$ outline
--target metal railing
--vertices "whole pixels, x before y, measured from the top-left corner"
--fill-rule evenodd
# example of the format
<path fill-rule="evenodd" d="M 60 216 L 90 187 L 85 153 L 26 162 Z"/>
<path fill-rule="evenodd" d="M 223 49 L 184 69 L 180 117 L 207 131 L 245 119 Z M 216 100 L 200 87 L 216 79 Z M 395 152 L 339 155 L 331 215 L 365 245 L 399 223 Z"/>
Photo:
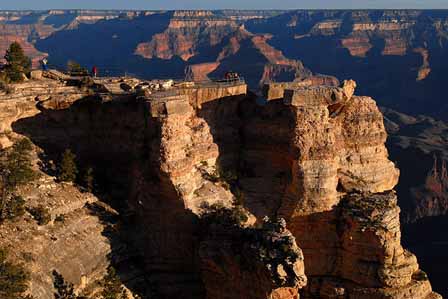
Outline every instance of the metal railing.
<path fill-rule="evenodd" d="M 245 80 L 242 76 L 238 78 L 230 79 L 214 79 L 199 81 L 192 81 L 190 82 L 194 82 L 194 86 L 192 86 L 189 88 L 202 87 L 218 87 L 233 86 L 246 84 Z M 174 81 L 179 83 L 183 82 L 187 82 L 183 80 L 178 80 L 180 81 Z"/>

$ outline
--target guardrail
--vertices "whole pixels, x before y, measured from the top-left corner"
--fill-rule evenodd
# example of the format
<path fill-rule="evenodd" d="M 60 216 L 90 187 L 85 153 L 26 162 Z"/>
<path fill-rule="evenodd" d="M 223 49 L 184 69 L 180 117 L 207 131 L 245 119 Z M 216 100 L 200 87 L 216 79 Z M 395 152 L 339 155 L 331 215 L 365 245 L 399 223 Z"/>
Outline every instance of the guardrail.
<path fill-rule="evenodd" d="M 200 87 L 207 88 L 211 88 L 228 87 L 246 84 L 244 77 L 240 77 L 236 78 L 229 79 L 217 78 L 210 78 L 209 80 L 195 81 L 189 81 L 184 78 L 180 79 L 172 79 L 175 83 L 180 84 L 187 82 L 194 82 L 193 86 L 184 85 L 184 88 L 196 88 Z M 112 70 L 108 69 L 104 69 L 98 68 L 97 79 L 118 78 L 129 77 L 136 78 L 142 81 L 151 81 L 151 79 L 146 80 L 140 78 L 136 75 L 127 72 L 117 68 Z M 47 71 L 55 70 L 63 75 L 72 77 L 70 79 L 81 79 L 84 77 L 88 77 L 93 75 L 89 72 L 85 71 L 80 71 L 72 72 L 65 70 L 58 69 L 57 67 L 51 65 L 47 65 Z M 160 81 L 168 80 L 170 79 L 160 79 Z"/>
<path fill-rule="evenodd" d="M 206 81 L 191 81 L 195 83 L 195 85 L 189 88 L 194 88 L 199 86 L 202 87 L 218 87 L 233 86 L 246 84 L 245 80 L 242 76 L 238 78 L 232 79 L 217 79 L 213 80 L 213 79 Z M 186 82 L 184 81 L 178 81 L 181 82 Z M 188 88 L 190 87 L 185 87 Z"/>

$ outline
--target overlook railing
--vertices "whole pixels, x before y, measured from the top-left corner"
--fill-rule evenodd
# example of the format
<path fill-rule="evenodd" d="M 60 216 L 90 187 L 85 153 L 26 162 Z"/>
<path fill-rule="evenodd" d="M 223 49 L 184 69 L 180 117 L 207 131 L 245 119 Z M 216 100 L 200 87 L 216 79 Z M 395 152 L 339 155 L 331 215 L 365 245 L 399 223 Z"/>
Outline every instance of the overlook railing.
<path fill-rule="evenodd" d="M 194 82 L 196 86 L 210 87 L 229 86 L 245 84 L 245 80 L 244 77 L 239 77 L 237 78 L 228 79 L 218 78 L 211 78 L 208 80 L 187 80 L 184 78 L 180 78 L 172 79 L 175 83 Z M 129 77 L 138 79 L 144 81 L 151 81 L 151 79 L 142 78 L 136 74 L 127 71 L 120 68 L 111 67 L 103 66 L 97 66 L 97 77 L 100 78 L 105 77 L 112 78 Z M 54 65 L 47 65 L 47 70 L 56 70 L 61 73 L 68 76 L 77 78 L 84 77 L 92 76 L 93 75 L 90 70 L 70 71 L 66 69 L 62 69 Z M 162 81 L 164 80 L 168 80 L 171 78 L 167 78 L 163 79 L 159 79 Z M 188 86 L 184 87 L 188 89 Z"/>

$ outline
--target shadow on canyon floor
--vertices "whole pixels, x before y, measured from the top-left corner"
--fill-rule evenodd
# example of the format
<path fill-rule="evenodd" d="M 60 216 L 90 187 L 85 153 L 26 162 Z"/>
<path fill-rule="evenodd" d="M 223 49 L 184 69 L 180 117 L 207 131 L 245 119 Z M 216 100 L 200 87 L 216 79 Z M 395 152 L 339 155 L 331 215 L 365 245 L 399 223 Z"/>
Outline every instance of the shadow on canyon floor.
<path fill-rule="evenodd" d="M 419 220 L 415 223 L 409 224 L 403 226 L 403 245 L 417 255 L 421 268 L 427 273 L 435 291 L 441 294 L 444 298 L 448 298 L 448 289 L 446 281 L 448 264 L 448 232 L 446 229 L 448 226 L 448 216 L 439 216 L 437 217 L 427 217 Z"/>

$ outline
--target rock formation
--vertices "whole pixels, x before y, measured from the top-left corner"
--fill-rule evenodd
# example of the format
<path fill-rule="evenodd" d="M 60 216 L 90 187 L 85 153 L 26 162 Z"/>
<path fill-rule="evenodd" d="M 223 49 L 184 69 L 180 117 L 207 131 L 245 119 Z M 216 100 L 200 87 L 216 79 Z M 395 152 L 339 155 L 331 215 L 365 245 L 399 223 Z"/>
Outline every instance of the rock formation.
<path fill-rule="evenodd" d="M 286 228 L 286 223 L 283 219 L 274 223 L 268 219 L 264 219 L 261 229 L 247 229 L 225 226 L 212 227 L 207 233 L 206 240 L 201 242 L 200 255 L 202 262 L 202 272 L 204 283 L 206 287 L 206 298 L 298 298 L 298 290 L 306 285 L 307 279 L 304 273 L 303 254 L 296 244 L 293 236 Z M 253 288 L 254 285 L 261 286 Z"/>
<path fill-rule="evenodd" d="M 46 79 L 25 88 L 20 84 L 13 87 L 24 94 L 19 101 L 11 100 L 2 126 L 24 135 L 43 148 L 50 157 L 70 147 L 85 164 L 93 164 L 111 192 L 129 204 L 128 214 L 133 215 L 125 230 L 144 258 L 144 266 L 156 294 L 165 298 L 297 298 L 299 291 L 302 298 L 440 298 L 432 289 L 426 275 L 420 270 L 415 257 L 401 246 L 399 212 L 394 191 L 399 172 L 389 159 L 385 146 L 386 134 L 381 113 L 372 98 L 355 96 L 356 82 L 345 80 L 341 87 L 319 85 L 319 80 L 288 84 L 273 83 L 265 88 L 267 101 L 262 103 L 247 92 L 247 85 L 242 82 L 181 83 L 160 90 L 137 90 L 142 84 L 127 83 L 125 92 L 105 97 L 103 83 L 99 81 L 88 91 L 53 83 L 58 88 L 72 90 L 75 96 L 54 92 L 48 98 L 41 95 L 42 87 L 52 81 Z M 222 228 L 223 214 L 204 224 L 207 219 L 201 211 L 204 205 L 218 205 L 230 211 L 243 211 L 247 222 Z M 272 219 L 284 218 L 287 222 L 265 222 L 266 215 Z M 20 105 L 25 105 L 30 113 L 17 112 Z"/>

